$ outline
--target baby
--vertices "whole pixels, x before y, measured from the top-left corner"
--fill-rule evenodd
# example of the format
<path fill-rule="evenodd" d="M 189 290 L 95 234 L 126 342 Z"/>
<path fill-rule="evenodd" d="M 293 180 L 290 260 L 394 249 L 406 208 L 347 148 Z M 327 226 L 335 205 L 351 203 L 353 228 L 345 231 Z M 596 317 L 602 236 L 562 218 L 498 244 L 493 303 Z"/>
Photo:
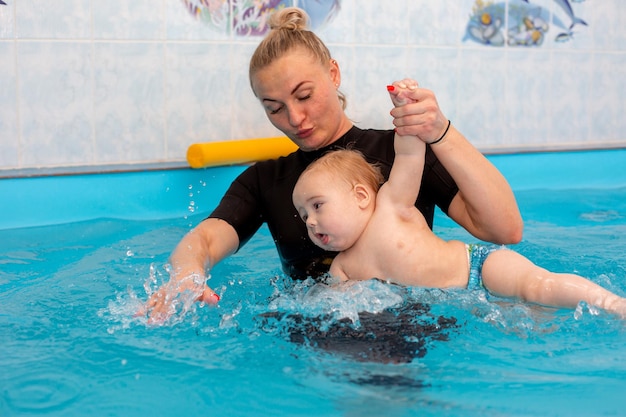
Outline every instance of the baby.
<path fill-rule="evenodd" d="M 300 216 L 307 226 L 309 236 L 316 245 L 326 250 L 340 252 L 330 265 L 330 275 L 341 280 L 363 280 L 377 278 L 404 285 L 444 288 L 457 287 L 484 288 L 494 295 L 521 299 L 525 301 L 548 306 L 574 308 L 581 301 L 626 318 L 626 298 L 621 297 L 578 275 L 566 273 L 553 273 L 534 264 L 522 255 L 502 247 L 465 244 L 456 240 L 444 241 L 433 233 L 414 203 L 419 192 L 425 156 L 426 143 L 416 136 L 396 136 L 394 142 L 396 155 L 388 181 L 381 185 L 383 178 L 379 170 L 368 163 L 360 153 L 348 149 L 329 152 L 309 166 L 301 175 L 293 191 L 292 200 Z M 410 92 L 418 87 L 413 80 L 404 80 L 388 87 L 393 103 L 397 106 L 410 102 Z M 445 140 L 450 123 L 439 139 L 428 143 L 442 154 L 455 146 L 452 140 Z"/>

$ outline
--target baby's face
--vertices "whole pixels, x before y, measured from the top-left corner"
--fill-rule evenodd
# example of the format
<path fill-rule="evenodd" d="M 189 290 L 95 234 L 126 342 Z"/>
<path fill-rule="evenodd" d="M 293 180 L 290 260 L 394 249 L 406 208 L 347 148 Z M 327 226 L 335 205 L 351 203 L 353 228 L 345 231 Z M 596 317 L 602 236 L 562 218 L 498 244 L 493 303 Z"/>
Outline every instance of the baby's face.
<path fill-rule="evenodd" d="M 360 234 L 360 229 L 357 220 L 360 211 L 352 187 L 344 181 L 336 178 L 320 170 L 312 170 L 300 177 L 294 189 L 292 197 L 293 203 L 300 217 L 306 224 L 309 236 L 313 243 L 326 250 L 333 251 L 342 251 L 352 246 Z"/>

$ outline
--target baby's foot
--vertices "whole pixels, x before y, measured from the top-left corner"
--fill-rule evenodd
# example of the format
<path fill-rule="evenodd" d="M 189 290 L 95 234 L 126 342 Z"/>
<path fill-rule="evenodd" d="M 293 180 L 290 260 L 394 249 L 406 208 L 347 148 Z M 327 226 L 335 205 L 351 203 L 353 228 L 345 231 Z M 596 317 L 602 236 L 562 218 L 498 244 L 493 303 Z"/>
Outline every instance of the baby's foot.
<path fill-rule="evenodd" d="M 606 310 L 611 313 L 618 315 L 622 319 L 626 319 L 626 298 L 616 297 L 616 299 L 606 303 Z"/>

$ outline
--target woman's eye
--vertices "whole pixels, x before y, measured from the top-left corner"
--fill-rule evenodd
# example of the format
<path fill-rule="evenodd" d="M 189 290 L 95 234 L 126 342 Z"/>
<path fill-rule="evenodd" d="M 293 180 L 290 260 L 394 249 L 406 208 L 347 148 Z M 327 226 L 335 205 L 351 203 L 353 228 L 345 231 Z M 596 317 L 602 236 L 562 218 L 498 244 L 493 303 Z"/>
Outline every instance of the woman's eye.
<path fill-rule="evenodd" d="M 268 112 L 272 115 L 277 114 L 282 108 L 283 107 L 279 107 L 275 109 L 268 109 Z"/>
<path fill-rule="evenodd" d="M 309 99 L 311 98 L 311 94 L 306 94 L 308 95 L 299 98 L 300 101 L 304 101 Z"/>

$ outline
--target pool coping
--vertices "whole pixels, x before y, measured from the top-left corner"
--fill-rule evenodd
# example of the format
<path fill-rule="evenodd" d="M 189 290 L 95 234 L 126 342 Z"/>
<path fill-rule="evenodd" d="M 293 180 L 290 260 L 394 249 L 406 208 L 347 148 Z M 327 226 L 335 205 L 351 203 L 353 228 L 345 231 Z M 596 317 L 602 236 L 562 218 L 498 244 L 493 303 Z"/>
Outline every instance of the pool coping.
<path fill-rule="evenodd" d="M 31 227 L 89 220 L 97 218 L 120 218 L 134 220 L 144 220 L 176 218 L 209 212 L 218 202 L 232 181 L 248 165 L 236 165 L 198 169 L 192 169 L 182 164 L 119 166 L 117 171 L 61 173 L 54 175 L 34 175 L 0 179 L 0 229 Z M 514 191 L 532 189 L 561 189 L 584 188 L 608 189 L 626 187 L 626 148 L 557 152 L 542 152 L 487 155 L 488 159 L 504 174 Z"/>
<path fill-rule="evenodd" d="M 147 171 L 184 169 L 191 168 L 186 160 L 175 160 L 164 162 L 130 163 L 62 166 L 42 167 L 16 168 L 0 169 L 0 179 L 54 176 L 81 175 L 112 173 L 139 172 Z M 606 151 L 626 149 L 626 142 L 609 142 L 601 145 L 588 146 L 578 146 L 564 149 L 562 144 L 558 146 L 550 145 L 529 148 L 525 147 L 504 148 L 500 147 L 484 147 L 479 149 L 486 157 L 494 157 L 504 155 L 521 155 L 586 152 Z M 225 164 L 220 166 L 233 166 Z"/>

